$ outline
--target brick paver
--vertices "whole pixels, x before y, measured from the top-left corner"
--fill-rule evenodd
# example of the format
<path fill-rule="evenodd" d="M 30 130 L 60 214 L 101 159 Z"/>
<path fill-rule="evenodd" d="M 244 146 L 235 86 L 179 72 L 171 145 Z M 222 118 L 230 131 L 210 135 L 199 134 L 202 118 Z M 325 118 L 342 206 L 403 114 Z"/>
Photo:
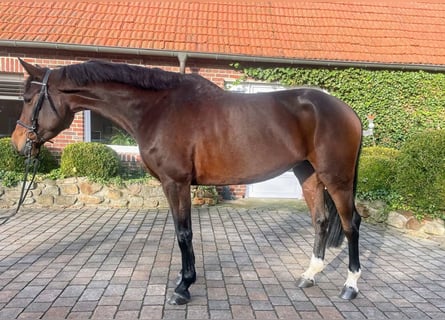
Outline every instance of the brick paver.
<path fill-rule="evenodd" d="M 174 228 L 169 210 L 87 209 L 24 209 L 14 218 L 0 228 L 0 319 L 23 318 L 52 318 L 195 319 L 367 319 L 433 319 L 445 317 L 445 250 L 432 241 L 412 238 L 390 229 L 362 223 L 360 244 L 363 271 L 359 286 L 361 291 L 357 299 L 344 302 L 338 295 L 347 273 L 347 253 L 346 242 L 340 249 L 328 249 L 326 270 L 318 276 L 317 286 L 300 290 L 296 285 L 297 279 L 307 266 L 312 252 L 313 231 L 308 214 L 300 209 L 262 207 L 257 209 L 225 206 L 216 207 L 193 209 L 194 240 L 198 280 L 191 288 L 193 299 L 187 306 L 171 306 L 166 303 L 166 295 L 170 295 L 175 286 L 174 281 L 180 268 L 180 255 L 174 236 Z M 0 209 L 1 216 L 13 210 Z"/>

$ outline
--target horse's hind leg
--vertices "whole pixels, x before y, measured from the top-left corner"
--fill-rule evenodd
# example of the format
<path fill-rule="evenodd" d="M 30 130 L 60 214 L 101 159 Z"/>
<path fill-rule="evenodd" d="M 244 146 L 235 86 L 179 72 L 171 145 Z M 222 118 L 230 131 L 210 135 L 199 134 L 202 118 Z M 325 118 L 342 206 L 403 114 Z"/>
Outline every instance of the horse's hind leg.
<path fill-rule="evenodd" d="M 191 298 L 189 290 L 190 285 L 196 281 L 195 259 L 192 242 L 191 206 L 190 189 L 190 184 L 180 183 L 173 181 L 162 181 L 162 185 L 171 209 L 174 221 L 178 244 L 181 252 L 182 262 L 182 267 L 180 275 L 180 279 L 174 293 L 168 301 L 171 304 L 176 305 L 185 304 L 189 302 Z"/>
<path fill-rule="evenodd" d="M 348 240 L 349 262 L 347 279 L 340 295 L 341 298 L 348 300 L 354 299 L 357 295 L 359 290 L 357 284 L 361 274 L 361 269 L 359 257 L 359 230 L 361 218 L 355 207 L 352 188 L 341 189 L 329 188 L 328 185 L 328 190 L 334 202 L 340 217 L 342 228 Z"/>
<path fill-rule="evenodd" d="M 324 262 L 327 239 L 328 217 L 327 219 L 324 203 L 324 186 L 319 179 L 313 168 L 308 162 L 305 162 L 294 168 L 294 172 L 302 186 L 304 197 L 310 211 L 315 232 L 315 236 L 313 252 L 308 269 L 302 274 L 298 285 L 300 288 L 304 288 L 313 286 L 315 282 L 315 275 L 324 269 Z"/>

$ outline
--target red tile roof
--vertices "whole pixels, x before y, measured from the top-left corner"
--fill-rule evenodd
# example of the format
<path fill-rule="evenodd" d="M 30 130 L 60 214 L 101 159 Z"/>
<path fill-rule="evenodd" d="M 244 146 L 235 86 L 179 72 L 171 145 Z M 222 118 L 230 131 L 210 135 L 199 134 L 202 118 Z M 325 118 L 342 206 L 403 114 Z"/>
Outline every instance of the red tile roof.
<path fill-rule="evenodd" d="M 0 46 L 3 40 L 27 41 L 159 50 L 242 55 L 261 57 L 391 63 L 445 65 L 445 2 L 427 1 L 376 1 L 372 2 L 339 0 L 311 1 L 183 1 L 147 1 L 133 2 L 46 1 L 0 2 Z"/>

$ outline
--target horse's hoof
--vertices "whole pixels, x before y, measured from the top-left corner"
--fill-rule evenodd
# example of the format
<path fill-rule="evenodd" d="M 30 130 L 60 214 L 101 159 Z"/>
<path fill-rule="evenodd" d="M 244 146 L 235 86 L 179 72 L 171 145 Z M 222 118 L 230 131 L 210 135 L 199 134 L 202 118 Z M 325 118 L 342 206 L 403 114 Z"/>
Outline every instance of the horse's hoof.
<path fill-rule="evenodd" d="M 188 297 L 174 292 L 173 294 L 168 301 L 169 304 L 172 305 L 182 305 L 187 304 L 191 299 L 189 295 Z"/>
<path fill-rule="evenodd" d="M 351 300 L 356 298 L 358 294 L 358 292 L 357 290 L 353 288 L 348 286 L 344 286 L 340 295 L 340 299 L 341 298 L 345 300 Z"/>
<path fill-rule="evenodd" d="M 314 280 L 306 279 L 302 277 L 299 279 L 298 286 L 300 288 L 308 288 L 314 286 Z"/>

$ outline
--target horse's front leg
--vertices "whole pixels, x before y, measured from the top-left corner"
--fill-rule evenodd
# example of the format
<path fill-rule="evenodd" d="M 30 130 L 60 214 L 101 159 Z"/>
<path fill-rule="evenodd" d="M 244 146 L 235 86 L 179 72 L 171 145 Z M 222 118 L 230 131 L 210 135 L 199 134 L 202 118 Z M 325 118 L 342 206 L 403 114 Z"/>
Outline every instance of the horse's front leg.
<path fill-rule="evenodd" d="M 324 199 L 324 185 L 319 180 L 316 173 L 314 173 L 305 179 L 301 179 L 301 172 L 294 170 L 302 185 L 304 196 L 312 217 L 312 223 L 315 229 L 315 236 L 313 252 L 308 269 L 301 275 L 298 285 L 301 288 L 305 288 L 313 286 L 315 282 L 315 275 L 324 270 L 324 261 L 326 246 L 328 221 L 325 210 Z"/>
<path fill-rule="evenodd" d="M 182 261 L 182 267 L 178 284 L 173 294 L 168 301 L 170 304 L 177 305 L 185 304 L 189 302 L 191 298 L 189 287 L 196 281 L 195 259 L 192 242 L 193 233 L 192 233 L 191 210 L 190 184 L 171 181 L 162 183 L 173 216 L 178 243 L 181 251 Z"/>

